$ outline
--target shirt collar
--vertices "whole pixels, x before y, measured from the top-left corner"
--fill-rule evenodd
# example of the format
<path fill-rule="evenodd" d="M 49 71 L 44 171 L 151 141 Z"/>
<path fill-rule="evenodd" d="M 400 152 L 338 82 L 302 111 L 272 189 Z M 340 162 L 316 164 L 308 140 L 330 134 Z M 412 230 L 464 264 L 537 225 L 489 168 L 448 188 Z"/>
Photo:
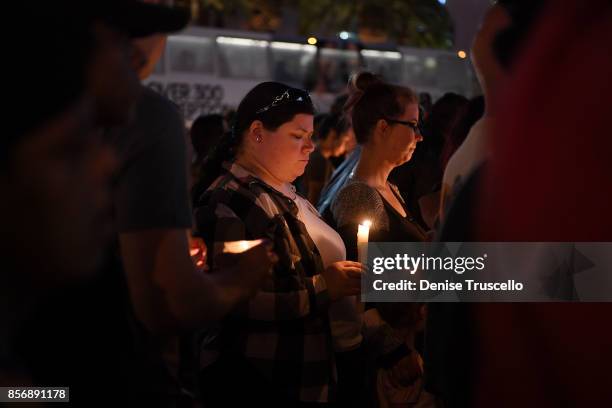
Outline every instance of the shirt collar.
<path fill-rule="evenodd" d="M 284 194 L 261 179 L 253 173 L 235 162 L 224 162 L 222 166 L 229 172 L 237 179 L 243 183 L 245 183 L 250 188 L 254 186 L 254 185 L 258 185 L 263 187 L 270 192 L 275 194 L 282 198 L 287 199 L 288 197 Z"/>

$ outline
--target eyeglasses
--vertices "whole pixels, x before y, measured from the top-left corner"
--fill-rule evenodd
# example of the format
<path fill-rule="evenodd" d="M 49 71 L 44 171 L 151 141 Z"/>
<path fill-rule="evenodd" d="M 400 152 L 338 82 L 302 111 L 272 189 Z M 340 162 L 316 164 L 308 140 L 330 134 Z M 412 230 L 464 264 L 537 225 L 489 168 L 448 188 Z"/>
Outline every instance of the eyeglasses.
<path fill-rule="evenodd" d="M 410 128 L 411 129 L 416 133 L 421 134 L 421 130 L 418 122 L 412 122 L 397 120 L 394 119 L 384 118 L 386 121 L 390 123 L 403 125 Z"/>
<path fill-rule="evenodd" d="M 295 89 L 286 89 L 282 94 L 275 97 L 271 103 L 256 111 L 256 114 L 264 113 L 274 107 L 286 104 L 292 102 L 304 103 L 313 104 L 308 94 L 302 91 Z"/>

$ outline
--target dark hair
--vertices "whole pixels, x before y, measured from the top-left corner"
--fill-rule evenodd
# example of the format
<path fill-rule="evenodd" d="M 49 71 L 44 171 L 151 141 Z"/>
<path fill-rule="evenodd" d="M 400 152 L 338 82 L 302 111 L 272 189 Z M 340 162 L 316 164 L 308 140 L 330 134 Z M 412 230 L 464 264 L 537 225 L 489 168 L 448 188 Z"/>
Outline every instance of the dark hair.
<path fill-rule="evenodd" d="M 204 159 L 223 137 L 225 131 L 224 116 L 217 114 L 212 114 L 208 115 L 200 115 L 193 123 L 190 130 L 190 136 L 193 147 L 197 154 L 197 158 L 199 161 Z"/>
<path fill-rule="evenodd" d="M 463 114 L 465 108 L 468 104 L 469 100 L 463 96 L 455 93 L 450 92 L 445 94 L 433 104 L 428 117 L 423 126 L 423 141 L 416 152 L 419 155 L 425 153 L 440 157 L 444 143 L 445 144 L 456 124 Z"/>
<path fill-rule="evenodd" d="M 325 113 L 321 113 L 314 116 L 313 125 L 314 130 L 312 138 L 313 142 L 314 141 L 320 140 L 321 132 L 321 127 L 330 115 L 331 114 Z"/>
<path fill-rule="evenodd" d="M 349 96 L 348 94 L 343 94 L 338 96 L 337 96 L 334 100 L 330 108 L 330 114 L 341 114 L 344 110 L 344 106 L 345 106 Z"/>
<path fill-rule="evenodd" d="M 547 0 L 498 0 L 496 4 L 504 8 L 510 17 L 511 23 L 508 27 L 500 31 L 496 36 L 493 42 L 493 52 L 500 65 L 506 69 L 510 68 L 525 41 L 525 39 L 531 30 L 540 14 Z"/>
<path fill-rule="evenodd" d="M 419 103 L 427 115 L 430 113 L 433 106 L 432 98 L 430 94 L 426 92 L 422 92 L 420 93 L 419 94 Z"/>
<path fill-rule="evenodd" d="M 320 122 L 315 131 L 316 141 L 325 141 L 330 136 L 331 131 L 336 129 L 340 115 L 338 114 L 326 114 L 324 118 Z"/>
<path fill-rule="evenodd" d="M 352 76 L 349 82 L 349 97 L 345 105 L 345 111 L 349 114 L 358 144 L 364 144 L 369 140 L 371 132 L 378 120 L 385 118 L 395 119 L 402 114 L 407 103 L 418 103 L 418 98 L 411 89 L 386 83 L 378 76 L 369 72 L 362 72 Z"/>
<path fill-rule="evenodd" d="M 479 96 L 472 99 L 463 107 L 459 117 L 445 142 L 441 156 L 441 165 L 444 169 L 453 154 L 463 142 L 469 133 L 472 126 L 483 116 L 485 107 L 485 101 L 483 96 Z"/>
<path fill-rule="evenodd" d="M 205 161 L 202 170 L 202 177 L 196 184 L 192 192 L 192 199 L 195 201 L 221 173 L 221 167 L 224 162 L 234 160 L 243 141 L 245 132 L 255 120 L 260 120 L 266 129 L 273 131 L 285 123 L 289 122 L 298 114 L 315 114 L 315 109 L 307 92 L 278 82 L 264 82 L 257 85 L 247 93 L 240 103 L 235 114 L 231 133 L 224 136 L 214 150 Z"/>

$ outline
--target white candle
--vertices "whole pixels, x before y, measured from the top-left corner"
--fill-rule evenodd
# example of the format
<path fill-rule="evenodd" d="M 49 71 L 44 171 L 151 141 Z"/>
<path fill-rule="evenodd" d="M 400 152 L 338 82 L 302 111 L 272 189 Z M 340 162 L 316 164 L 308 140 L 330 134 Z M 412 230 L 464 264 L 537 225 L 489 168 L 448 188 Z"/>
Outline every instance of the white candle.
<path fill-rule="evenodd" d="M 257 245 L 258 245 L 263 241 L 260 239 L 256 240 L 246 240 L 236 241 L 224 242 L 223 251 L 225 253 L 234 253 L 236 254 L 244 252 L 252 248 Z"/>
<path fill-rule="evenodd" d="M 358 261 L 364 265 L 368 264 L 367 263 L 367 248 L 369 236 L 369 230 L 371 226 L 371 220 L 366 220 L 361 224 L 359 224 L 358 229 L 357 235 L 358 257 Z"/>

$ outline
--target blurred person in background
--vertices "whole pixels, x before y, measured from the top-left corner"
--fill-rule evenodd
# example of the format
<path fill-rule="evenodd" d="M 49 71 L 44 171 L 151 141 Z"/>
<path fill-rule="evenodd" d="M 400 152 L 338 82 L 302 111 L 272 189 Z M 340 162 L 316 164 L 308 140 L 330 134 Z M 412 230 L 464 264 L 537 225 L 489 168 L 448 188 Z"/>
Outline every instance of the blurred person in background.
<path fill-rule="evenodd" d="M 319 125 L 313 137 L 316 144 L 316 148 L 310 156 L 309 161 L 302 179 L 302 183 L 305 183 L 305 195 L 309 201 L 315 205 L 318 201 L 322 189 L 328 181 L 336 167 L 331 159 L 343 157 L 346 153 L 349 136 L 347 136 L 347 122 L 342 119 L 341 115 L 337 114 L 330 114 L 325 117 Z"/>
<path fill-rule="evenodd" d="M 201 240 L 191 238 L 192 219 L 189 196 L 189 166 L 187 158 L 187 138 L 183 118 L 176 105 L 165 97 L 141 84 L 141 96 L 133 119 L 126 126 L 110 131 L 108 136 L 119 152 L 121 162 L 114 189 L 115 223 L 118 235 L 118 267 L 128 292 L 124 294 L 127 304 L 125 311 L 133 321 L 133 340 L 140 355 L 135 358 L 132 384 L 138 399 L 164 401 L 168 404 L 190 398 L 178 377 L 180 354 L 178 334 L 208 326 L 218 321 L 240 302 L 253 295 L 269 271 L 274 258 L 266 245 L 261 245 L 243 253 L 231 256 L 232 261 L 224 263 L 224 274 L 206 273 L 201 266 L 205 263 L 207 249 Z M 150 34 L 133 40 L 134 52 L 133 67 L 142 81 L 151 75 L 165 48 L 167 33 L 185 27 L 190 17 L 186 10 L 168 8 L 152 0 L 147 2 L 146 7 L 157 12 L 157 22 Z"/>
<path fill-rule="evenodd" d="M 68 288 L 38 310 L 28 331 L 22 333 L 19 343 L 34 371 L 33 375 L 41 384 L 58 383 L 71 385 L 71 399 L 79 403 L 102 404 L 118 395 L 132 401 L 153 401 L 161 405 L 171 405 L 185 396 L 179 385 L 161 357 L 168 338 L 182 329 L 213 322 L 254 291 L 271 264 L 266 248 L 261 247 L 237 257 L 221 282 L 211 275 L 206 275 L 192 262 L 187 241 L 191 219 L 187 189 L 186 143 L 182 119 L 169 102 L 138 84 L 124 84 L 118 80 L 136 79 L 135 71 L 143 78 L 150 74 L 163 49 L 164 36 L 151 34 L 176 30 L 188 23 L 188 12 L 158 5 L 126 0 L 114 0 L 90 4 L 80 9 L 80 19 L 93 13 L 91 28 L 101 50 L 92 60 L 94 65 L 87 70 L 87 82 L 95 107 L 95 118 L 99 126 L 125 126 L 103 132 L 105 141 L 110 141 L 119 154 L 119 158 L 112 198 L 115 231 L 119 231 L 119 236 L 101 273 L 90 281 Z M 125 94 L 125 87 L 133 87 L 142 95 L 135 107 L 126 101 L 116 105 L 115 100 Z M 105 72 L 123 71 L 112 78 L 117 95 L 100 85 L 108 82 Z M 115 395 L 97 396 L 101 383 L 113 388 Z M 249 274 L 232 281 L 227 275 L 248 270 Z M 80 240 L 97 234 L 97 229 L 93 229 Z M 128 38 L 146 37 L 130 45 Z M 40 343 L 40 332 L 46 333 L 45 342 Z M 200 258 L 204 258 L 206 248 L 200 247 Z M 59 322 L 50 316 L 63 316 Z M 101 40 L 119 42 L 101 44 Z"/>
<path fill-rule="evenodd" d="M 483 116 L 485 107 L 484 106 L 484 97 L 480 95 L 469 100 L 468 104 L 464 106 L 457 121 L 456 125 L 452 128 L 448 138 L 445 140 L 440 159 L 440 164 L 442 169 L 445 169 L 448 162 L 454 153 L 464 141 L 473 125 Z"/>
<path fill-rule="evenodd" d="M 116 167 L 116 157 L 96 131 L 96 101 L 89 87 L 88 73 L 101 48 L 109 45 L 100 43 L 92 28 L 93 17 L 67 0 L 40 5 L 33 9 L 19 4 L 9 4 L 4 12 L 16 16 L 28 16 L 30 27 L 18 36 L 7 26 L 3 26 L 4 37 L 12 39 L 5 44 L 4 51 L 12 60 L 5 67 L 5 73 L 10 80 L 4 86 L 4 97 L 9 99 L 4 131 L 0 139 L 0 183 L 4 195 L 0 203 L 1 224 L 0 249 L 2 261 L 0 295 L 0 384 L 5 385 L 49 385 L 36 375 L 28 349 L 22 347 L 21 340 L 32 324 L 32 318 L 40 306 L 69 286 L 93 280 L 111 236 L 110 189 L 111 176 Z M 38 99 L 31 104 L 33 94 Z"/>
<path fill-rule="evenodd" d="M 475 39 L 472 52 L 476 69 L 484 92 L 484 117 L 472 127 L 466 139 L 449 161 L 444 178 L 447 188 L 450 182 L 454 182 L 452 190 L 443 191 L 441 210 L 441 223 L 437 239 L 443 242 L 499 242 L 507 239 L 484 238 L 477 234 L 482 225 L 495 225 L 503 214 L 489 215 L 483 224 L 479 201 L 483 192 L 483 176 L 487 174 L 487 167 L 497 159 L 490 152 L 501 135 L 497 115 L 504 112 L 500 109 L 505 87 L 518 78 L 515 69 L 528 45 L 532 35 L 537 32 L 540 18 L 544 16 L 545 1 L 501 0 L 491 7 L 485 16 L 482 26 Z M 503 331 L 491 324 L 489 333 L 479 327 L 478 315 L 483 308 L 505 324 L 510 320 L 502 318 L 509 309 L 530 309 L 533 314 L 546 305 L 509 304 L 487 303 L 484 308 L 467 303 L 430 304 L 426 330 L 425 359 L 426 386 L 429 391 L 441 397 L 447 407 L 463 407 L 476 405 L 481 395 L 488 394 L 486 382 L 476 379 L 483 361 L 482 344 L 492 337 L 496 338 L 496 348 L 502 343 L 497 335 Z M 521 121 L 521 130 L 511 127 L 517 133 L 506 139 L 516 146 L 524 149 L 525 143 L 516 143 L 520 136 L 534 141 L 539 139 L 539 133 L 534 131 L 528 121 Z M 498 366 L 488 371 L 492 377 L 500 377 L 510 368 Z M 516 195 L 506 203 L 513 206 L 522 200 L 531 203 L 531 197 Z M 506 240 L 511 241 L 529 241 L 529 228 L 523 228 L 523 236 Z M 515 177 L 495 179 L 499 186 L 503 188 Z M 495 399 L 495 405 L 503 406 L 508 399 L 499 394 Z M 519 157 L 523 160 L 526 154 L 512 155 L 514 164 Z M 521 327 L 524 322 L 517 320 L 510 326 Z M 530 160 L 530 169 L 537 164 L 537 160 Z M 531 96 L 525 97 L 520 103 L 531 101 Z M 522 217 L 523 213 L 517 210 L 514 215 Z M 508 121 L 504 128 L 511 128 Z M 538 115 L 539 108 L 532 112 Z M 523 393 L 522 389 L 517 391 L 518 395 Z"/>
<path fill-rule="evenodd" d="M 430 94 L 426 92 L 423 92 L 419 93 L 419 102 L 420 106 L 424 109 L 422 121 L 424 122 L 428 120 L 429 115 L 431 112 L 433 104 L 432 98 Z"/>
<path fill-rule="evenodd" d="M 334 168 L 338 168 L 353 151 L 356 148 L 357 144 L 350 120 L 344 113 L 339 117 L 336 132 L 336 142 L 335 140 L 336 150 L 335 155 L 330 156 L 330 160 L 334 166 Z"/>
<path fill-rule="evenodd" d="M 612 149 L 609 102 L 612 89 L 609 73 L 612 69 L 612 55 L 607 51 L 612 35 L 612 3 L 603 0 L 571 1 L 549 2 L 542 14 L 542 19 L 517 60 L 512 65 L 513 75 L 495 102 L 499 112 L 491 145 L 492 157 L 483 175 L 474 218 L 477 223 L 475 240 L 486 241 L 581 242 L 612 242 L 612 218 L 609 210 L 612 205 L 612 183 L 609 154 Z M 531 405 L 541 407 L 612 406 L 612 379 L 610 375 L 612 334 L 608 321 L 612 310 L 611 303 L 551 303 L 542 304 L 502 304 L 474 306 L 471 316 L 475 321 L 474 332 L 480 338 L 474 375 L 465 383 L 471 386 L 474 407 Z M 590 280 L 599 274 L 609 278 L 609 263 L 604 262 L 585 271 Z M 517 37 L 510 31 L 499 42 L 495 50 L 501 51 Z M 533 268 L 542 259 L 530 258 L 524 261 L 524 268 Z M 504 385 L 514 382 L 520 377 L 520 386 L 510 389 Z M 579 90 L 579 98 L 568 97 L 568 90 Z M 562 261 L 577 263 L 573 255 Z"/>
<path fill-rule="evenodd" d="M 450 139 L 452 132 L 468 101 L 465 97 L 454 93 L 445 93 L 430 109 L 430 113 L 422 126 L 423 140 L 415 151 L 412 160 L 394 169 L 390 176 L 391 180 L 397 185 L 410 210 L 423 228 L 427 230 L 432 229 L 433 225 L 426 222 L 422 213 L 435 214 L 439 211 L 439 192 L 444 169 L 441 165 L 441 156 L 443 147 L 448 139 Z M 421 206 L 419 200 L 428 194 L 429 198 L 424 201 L 425 207 Z"/>
<path fill-rule="evenodd" d="M 316 178 L 325 177 L 325 174 L 331 166 L 331 162 L 320 155 L 320 151 L 316 156 L 315 153 L 318 149 L 318 142 L 320 138 L 320 133 L 322 130 L 326 133 L 330 133 L 324 129 L 321 129 L 322 124 L 327 121 L 330 116 L 328 113 L 322 113 L 314 116 L 313 123 L 313 132 L 312 139 L 315 144 L 315 150 L 309 157 L 309 161 L 303 174 L 295 179 L 293 183 L 296 188 L 296 191 L 301 195 L 308 198 L 308 193 L 309 189 L 312 184 L 311 180 L 312 167 L 316 167 L 317 173 Z"/>
<path fill-rule="evenodd" d="M 485 160 L 488 154 L 488 128 L 494 120 L 495 112 L 492 106 L 485 101 L 493 99 L 497 90 L 508 74 L 500 63 L 495 57 L 492 46 L 494 40 L 499 32 L 511 25 L 511 19 L 507 11 L 501 5 L 497 4 L 489 8 L 474 39 L 471 50 L 471 57 L 478 81 L 483 91 L 485 102 L 485 112 L 482 118 L 474 124 L 466 138 L 449 160 L 444 171 L 440 201 L 440 220 L 443 221 L 453 196 L 458 190 L 467 176 Z"/>
<path fill-rule="evenodd" d="M 189 133 L 194 155 L 192 163 L 192 175 L 194 180 L 198 180 L 199 176 L 200 168 L 208 154 L 210 153 L 223 137 L 224 133 L 228 131 L 228 127 L 223 116 L 218 114 L 200 115 L 192 124 Z"/>
<path fill-rule="evenodd" d="M 455 124 L 448 133 L 440 154 L 438 168 L 443 172 L 449 159 L 456 150 L 463 142 L 467 136 L 472 126 L 482 117 L 484 110 L 484 99 L 481 95 L 469 101 L 458 113 Z M 423 195 L 418 199 L 418 207 L 423 221 L 428 228 L 434 230 L 439 226 L 440 202 L 440 190 L 442 173 L 440 173 L 440 178 L 437 185 L 433 187 L 434 192 Z"/>
<path fill-rule="evenodd" d="M 453 197 L 459 190 L 466 177 L 487 159 L 490 150 L 491 128 L 495 127 L 496 108 L 490 102 L 496 98 L 500 88 L 511 75 L 510 66 L 520 50 L 526 36 L 536 20 L 546 0 L 536 0 L 528 2 L 521 0 L 501 0 L 489 8 L 475 37 L 470 52 L 477 78 L 482 88 L 485 101 L 485 111 L 483 117 L 474 124 L 465 140 L 448 161 L 444 172 L 440 202 L 440 220 L 443 221 Z"/>
<path fill-rule="evenodd" d="M 332 162 L 335 168 L 332 174 L 320 193 L 318 201 L 316 205 L 318 210 L 327 222 L 333 225 L 333 218 L 330 212 L 330 205 L 335 198 L 338 192 L 346 183 L 354 171 L 359 159 L 361 152 L 361 148 L 357 143 L 350 119 L 350 115 L 347 115 L 344 108 L 349 97 L 349 93 L 344 93 L 336 98 L 331 107 L 330 114 L 335 115 L 340 115 L 342 134 L 341 138 L 346 141 L 345 149 L 346 153 L 342 156 L 340 156 Z"/>
<path fill-rule="evenodd" d="M 163 96 L 141 85 L 141 96 L 133 120 L 125 127 L 112 131 L 109 136 L 120 153 L 121 163 L 115 186 L 114 201 L 121 256 L 137 317 L 153 332 L 173 332 L 179 328 L 194 327 L 218 319 L 232 307 L 235 302 L 253 291 L 255 282 L 266 272 L 270 264 L 263 248 L 253 250 L 262 258 L 254 257 L 262 265 L 238 280 L 242 283 L 242 289 L 234 288 L 225 291 L 215 284 L 216 276 L 204 275 L 194 267 L 189 250 L 190 230 L 192 226 L 188 184 L 187 142 L 183 119 L 176 105 Z M 133 41 L 135 52 L 133 66 L 142 81 L 151 74 L 164 49 L 168 32 L 183 28 L 188 22 L 189 15 L 183 9 L 172 9 L 156 4 L 146 6 L 165 17 L 152 34 Z M 198 246 L 202 254 L 206 249 L 202 246 Z M 150 0 L 145 3 L 161 3 L 154 0 Z M 218 283 L 224 287 L 230 282 Z"/>
<path fill-rule="evenodd" d="M 367 340 L 366 355 L 367 360 L 366 382 L 369 393 L 368 406 L 381 408 L 418 406 L 424 408 L 431 408 L 438 407 L 436 398 L 425 390 L 423 377 L 424 367 L 423 360 L 416 348 L 417 344 L 417 337 L 423 333 L 427 311 L 425 303 L 409 303 L 377 303 L 375 308 L 369 309 L 364 316 L 364 336 Z"/>

